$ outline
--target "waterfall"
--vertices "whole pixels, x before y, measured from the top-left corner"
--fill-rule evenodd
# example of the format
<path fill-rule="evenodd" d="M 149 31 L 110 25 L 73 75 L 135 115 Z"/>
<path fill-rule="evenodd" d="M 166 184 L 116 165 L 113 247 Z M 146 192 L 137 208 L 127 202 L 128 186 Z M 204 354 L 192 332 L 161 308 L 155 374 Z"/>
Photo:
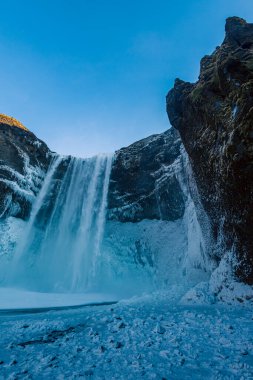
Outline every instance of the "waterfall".
<path fill-rule="evenodd" d="M 92 290 L 94 285 L 99 277 L 97 273 L 102 257 L 102 243 L 105 223 L 107 203 L 107 197 L 112 161 L 112 155 L 99 155 L 92 158 L 84 159 L 72 157 L 56 157 L 53 161 L 45 179 L 41 190 L 33 207 L 26 231 L 15 250 L 9 285 L 22 287 L 31 290 L 51 292 L 83 292 Z"/>
<path fill-rule="evenodd" d="M 113 156 L 101 155 L 85 159 L 70 157 L 54 157 L 41 189 L 34 203 L 29 221 L 22 224 L 23 230 L 22 235 L 17 229 L 18 237 L 16 247 L 1 265 L 1 280 L 5 287 L 13 287 L 35 292 L 56 293 L 88 293 L 113 294 L 118 297 L 126 297 L 169 287 L 178 286 L 185 290 L 195 285 L 198 280 L 204 281 L 208 277 L 211 264 L 206 257 L 205 241 L 198 222 L 198 215 L 191 194 L 188 162 L 184 150 L 180 157 L 168 167 L 157 181 L 163 181 L 176 175 L 185 198 L 185 212 L 183 217 L 175 221 L 153 220 L 143 220 L 137 223 L 123 223 L 113 219 L 106 220 L 107 212 L 107 200 Z M 15 230 L 16 221 L 13 221 L 13 228 L 10 232 Z"/>

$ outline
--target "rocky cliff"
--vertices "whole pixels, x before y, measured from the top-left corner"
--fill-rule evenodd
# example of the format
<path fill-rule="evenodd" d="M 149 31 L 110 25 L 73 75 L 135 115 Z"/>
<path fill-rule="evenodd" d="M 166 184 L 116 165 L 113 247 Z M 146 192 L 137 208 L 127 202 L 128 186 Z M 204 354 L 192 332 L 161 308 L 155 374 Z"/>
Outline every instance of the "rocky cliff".
<path fill-rule="evenodd" d="M 108 204 L 108 219 L 112 220 L 137 222 L 144 219 L 176 220 L 184 216 L 185 198 L 176 174 L 182 170 L 183 165 L 181 152 L 182 148 L 182 142 L 176 129 L 172 128 L 165 133 L 148 137 L 116 152 L 112 167 Z M 9 216 L 14 216 L 25 219 L 29 216 L 32 202 L 40 188 L 52 158 L 52 153 L 47 146 L 17 120 L 5 115 L 0 115 L 0 187 L 1 191 L 0 200 L 0 217 L 5 218 Z M 66 156 L 57 169 L 54 177 L 60 183 L 68 167 L 70 156 Z M 57 194 L 52 195 L 52 203 Z"/>
<path fill-rule="evenodd" d="M 118 220 L 124 222 L 137 222 L 144 219 L 176 220 L 183 217 L 185 206 L 185 202 L 184 195 L 177 176 L 182 167 L 182 143 L 178 133 L 173 127 L 166 132 L 158 135 L 150 136 L 116 152 L 112 168 L 111 175 L 108 204 L 109 211 L 108 215 L 110 219 Z"/>
<path fill-rule="evenodd" d="M 29 216 L 32 201 L 38 192 L 51 159 L 51 154 L 45 143 L 40 140 L 17 120 L 6 115 L 0 114 L 0 218 L 5 218 L 8 216 L 14 216 L 25 219 Z"/>
<path fill-rule="evenodd" d="M 214 242 L 213 253 L 220 257 L 229 252 L 236 256 L 234 267 L 236 273 L 243 281 L 253 284 L 253 25 L 240 18 L 233 17 L 227 19 L 225 39 L 221 46 L 216 48 L 212 55 L 204 57 L 201 62 L 199 79 L 195 84 L 187 83 L 177 79 L 173 89 L 167 94 L 167 112 L 171 123 L 179 132 L 186 150 L 189 156 L 203 206 L 210 219 Z"/>

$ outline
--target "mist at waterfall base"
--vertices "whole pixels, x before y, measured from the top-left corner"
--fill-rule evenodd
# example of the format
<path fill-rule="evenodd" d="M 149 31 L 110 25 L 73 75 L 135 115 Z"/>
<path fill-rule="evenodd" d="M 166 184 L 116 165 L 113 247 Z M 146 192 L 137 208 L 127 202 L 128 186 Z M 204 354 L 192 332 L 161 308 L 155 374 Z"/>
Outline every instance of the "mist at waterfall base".
<path fill-rule="evenodd" d="M 92 158 L 84 159 L 72 157 L 55 156 L 46 175 L 41 189 L 33 205 L 30 217 L 27 222 L 19 221 L 19 232 L 17 222 L 13 217 L 8 220 L 9 235 L 15 235 L 14 250 L 2 267 L 1 279 L 6 291 L 1 290 L 3 303 L 2 308 L 10 307 L 11 302 L 18 307 L 22 307 L 22 291 L 29 292 L 28 298 L 35 301 L 36 306 L 64 305 L 112 301 L 170 288 L 180 296 L 188 289 L 208 277 L 207 265 L 203 252 L 203 243 L 194 205 L 182 175 L 182 171 L 185 163 L 175 161 L 173 169 L 178 178 L 185 193 L 186 209 L 184 217 L 178 221 L 146 220 L 136 223 L 122 223 L 106 219 L 107 211 L 107 199 L 113 155 L 99 155 Z M 8 297 L 4 297 L 7 291 Z M 24 308 L 27 302 L 23 302 Z"/>

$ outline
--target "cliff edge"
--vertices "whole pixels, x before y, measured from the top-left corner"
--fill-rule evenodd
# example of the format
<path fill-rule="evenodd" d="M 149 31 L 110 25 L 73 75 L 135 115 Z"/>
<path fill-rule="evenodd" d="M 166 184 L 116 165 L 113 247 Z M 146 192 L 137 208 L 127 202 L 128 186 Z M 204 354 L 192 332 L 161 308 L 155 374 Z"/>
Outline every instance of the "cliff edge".
<path fill-rule="evenodd" d="M 21 123 L 12 117 L 0 113 L 0 218 L 5 218 L 9 216 L 14 216 L 25 219 L 29 216 L 32 203 L 40 188 L 51 159 L 51 152 L 45 143 L 40 140 Z"/>
<path fill-rule="evenodd" d="M 223 43 L 210 55 L 205 57 L 201 60 L 199 80 L 193 84 L 176 79 L 174 87 L 167 95 L 167 112 L 171 123 L 179 132 L 186 150 L 189 156 L 202 204 L 210 219 L 213 238 L 215 243 L 212 249 L 213 253 L 218 259 L 225 254 L 237 260 L 232 261 L 235 273 L 240 278 L 249 284 L 253 284 L 253 25 L 238 17 L 227 18 L 225 29 L 226 33 Z"/>

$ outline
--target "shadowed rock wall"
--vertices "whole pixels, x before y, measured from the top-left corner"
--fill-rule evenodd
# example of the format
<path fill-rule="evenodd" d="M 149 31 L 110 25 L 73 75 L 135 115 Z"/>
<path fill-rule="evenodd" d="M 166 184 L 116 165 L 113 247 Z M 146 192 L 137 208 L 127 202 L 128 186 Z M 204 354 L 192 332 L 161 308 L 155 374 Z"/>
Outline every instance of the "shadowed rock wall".
<path fill-rule="evenodd" d="M 177 166 L 180 166 L 182 142 L 177 131 L 173 127 L 171 129 L 162 134 L 150 136 L 116 152 L 111 174 L 108 205 L 109 210 L 108 215 L 109 219 L 118 220 L 124 222 L 137 222 L 143 219 L 175 220 L 180 218 L 184 215 L 185 205 L 184 195 L 177 177 Z"/>
<path fill-rule="evenodd" d="M 213 248 L 213 253 L 220 257 L 226 252 L 231 251 L 235 252 L 238 260 L 235 269 L 237 275 L 246 282 L 253 284 L 253 24 L 248 24 L 245 20 L 235 17 L 227 19 L 225 30 L 226 34 L 224 41 L 221 46 L 216 48 L 212 55 L 204 57 L 201 62 L 199 80 L 193 84 L 176 79 L 174 87 L 167 95 L 167 112 L 171 123 L 179 132 L 186 150 L 189 156 L 203 206 L 211 221 L 213 238 L 216 244 Z"/>

